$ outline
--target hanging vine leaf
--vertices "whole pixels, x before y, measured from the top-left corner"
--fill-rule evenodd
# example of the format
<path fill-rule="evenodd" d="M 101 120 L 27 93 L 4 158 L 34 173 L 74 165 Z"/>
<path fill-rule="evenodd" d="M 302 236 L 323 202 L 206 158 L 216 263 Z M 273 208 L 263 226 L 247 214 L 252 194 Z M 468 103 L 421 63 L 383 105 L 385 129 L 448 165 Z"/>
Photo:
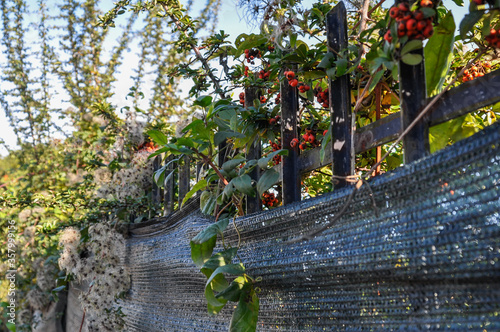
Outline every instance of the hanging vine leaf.
<path fill-rule="evenodd" d="M 430 96 L 434 95 L 440 92 L 444 83 L 446 75 L 450 67 L 453 56 L 454 34 L 456 26 L 455 25 L 453 16 L 451 10 L 442 20 L 439 26 L 436 27 L 433 35 L 429 40 L 424 49 L 425 63 L 426 77 L 427 95 Z"/>

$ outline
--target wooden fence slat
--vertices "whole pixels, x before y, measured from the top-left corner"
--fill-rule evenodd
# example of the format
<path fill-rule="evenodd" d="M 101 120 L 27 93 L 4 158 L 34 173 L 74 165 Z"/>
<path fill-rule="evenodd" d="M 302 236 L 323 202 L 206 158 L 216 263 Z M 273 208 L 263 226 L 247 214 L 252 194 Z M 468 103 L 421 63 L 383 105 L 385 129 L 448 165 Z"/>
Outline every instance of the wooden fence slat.
<path fill-rule="evenodd" d="M 354 163 L 355 159 L 353 139 L 353 132 L 355 124 L 350 105 L 351 99 L 349 83 L 349 75 L 347 74 L 329 81 L 329 99 L 331 115 L 332 135 L 332 142 L 333 174 L 339 176 L 345 176 L 352 175 L 354 171 Z M 348 44 L 347 33 L 347 22 L 346 9 L 344 3 L 340 1 L 327 15 L 327 40 L 329 48 L 337 53 L 347 49 Z M 346 180 L 339 180 L 335 187 L 336 189 L 347 185 Z"/>
<path fill-rule="evenodd" d="M 400 60 L 399 67 L 400 89 L 401 111 L 401 124 L 403 129 L 407 128 L 419 114 L 421 110 L 425 107 L 426 98 L 425 66 L 423 60 L 420 64 L 414 65 L 408 65 Z M 410 163 L 430 154 L 428 117 L 427 115 L 403 138 L 404 156 L 404 163 Z M 423 49 L 419 49 L 411 52 L 423 56 Z"/>
<path fill-rule="evenodd" d="M 475 78 L 474 80 L 462 83 L 462 84 L 447 91 L 431 109 L 430 122 L 431 126 L 436 125 L 471 112 L 484 107 L 500 102 L 500 69 L 498 69 L 481 77 Z"/>
<path fill-rule="evenodd" d="M 182 157 L 181 163 L 179 163 L 179 168 L 178 191 L 178 195 L 179 209 L 181 206 L 181 204 L 184 198 L 189 191 L 190 189 L 190 159 L 188 155 Z"/>
<path fill-rule="evenodd" d="M 301 200 L 301 190 L 300 171 L 297 163 L 299 154 L 298 146 L 291 148 L 290 143 L 294 138 L 298 138 L 297 122 L 298 102 L 298 95 L 297 88 L 290 86 L 287 79 L 283 79 L 280 84 L 281 108 L 281 140 L 282 148 L 288 150 L 288 156 L 283 156 L 281 164 L 282 184 L 282 200 L 284 205 Z M 296 70 L 293 66 L 291 69 Z"/>
<path fill-rule="evenodd" d="M 153 205 L 156 205 L 162 202 L 163 194 L 162 192 L 154 180 L 153 183 L 151 193 L 151 201 Z M 156 172 L 161 166 L 161 161 L 162 157 L 163 156 L 159 155 L 153 159 L 153 168 Z"/>
<path fill-rule="evenodd" d="M 167 176 L 172 172 L 175 172 L 176 163 L 171 163 L 167 170 L 165 174 L 164 191 L 164 215 L 166 216 L 174 211 L 175 191 L 175 176 L 170 176 L 167 180 Z M 169 155 L 166 159 L 166 164 L 176 158 L 174 155 Z"/>
<path fill-rule="evenodd" d="M 249 144 L 249 149 L 246 154 L 247 160 L 257 159 L 261 158 L 262 153 L 260 137 L 257 136 L 252 144 Z M 248 196 L 246 198 L 246 212 L 247 214 L 260 211 L 262 208 L 262 204 L 261 199 L 258 194 L 254 197 Z M 254 100 L 258 99 L 258 90 L 254 87 L 247 87 L 245 90 L 245 107 L 249 107 L 253 106 Z M 259 167 L 255 167 L 249 175 L 253 181 L 258 182 L 260 175 L 260 171 Z"/>

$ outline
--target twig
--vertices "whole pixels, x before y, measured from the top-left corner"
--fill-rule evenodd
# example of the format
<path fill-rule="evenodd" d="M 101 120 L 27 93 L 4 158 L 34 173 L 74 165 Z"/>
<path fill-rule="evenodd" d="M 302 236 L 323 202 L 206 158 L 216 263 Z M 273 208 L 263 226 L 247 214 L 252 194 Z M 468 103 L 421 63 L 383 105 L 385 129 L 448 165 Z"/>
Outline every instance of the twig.
<path fill-rule="evenodd" d="M 369 15 L 379 7 L 386 1 L 384 0 L 382 0 L 379 2 L 369 11 L 367 16 L 369 17 Z M 357 22 L 356 23 L 353 28 L 353 30 L 356 30 L 359 25 L 360 25 L 361 21 L 361 20 Z"/>
<path fill-rule="evenodd" d="M 206 59 L 202 55 L 199 50 L 199 49 L 193 42 L 189 42 L 189 46 L 190 45 L 199 61 L 201 62 L 207 74 L 213 82 L 217 92 L 224 100 L 226 97 L 224 93 L 223 93 L 218 80 L 215 76 L 211 70 L 209 65 Z M 161 3 L 162 7 L 164 8 L 165 12 L 175 24 L 180 33 L 184 34 L 184 37 L 189 38 L 189 37 L 186 31 L 182 26 L 178 18 L 173 15 L 169 13 L 169 10 L 167 4 Z"/>

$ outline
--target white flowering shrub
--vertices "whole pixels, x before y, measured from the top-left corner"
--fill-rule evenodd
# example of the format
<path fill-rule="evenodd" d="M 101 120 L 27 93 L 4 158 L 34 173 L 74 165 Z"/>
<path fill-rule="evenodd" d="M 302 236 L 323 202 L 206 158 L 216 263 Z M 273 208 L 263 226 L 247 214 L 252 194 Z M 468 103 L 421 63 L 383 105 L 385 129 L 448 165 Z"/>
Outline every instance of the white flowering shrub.
<path fill-rule="evenodd" d="M 87 241 L 81 241 L 81 234 L 76 228 L 70 227 L 63 231 L 60 238 L 60 244 L 63 249 L 59 261 L 60 268 L 69 274 L 73 275 L 77 281 L 90 281 L 88 290 L 80 294 L 79 299 L 85 312 L 88 316 L 87 323 L 88 331 L 118 331 L 122 329 L 123 323 L 121 310 L 117 305 L 117 299 L 125 293 L 130 287 L 130 277 L 123 265 L 121 258 L 125 248 L 125 242 L 123 236 L 107 223 L 99 223 L 89 227 Z"/>

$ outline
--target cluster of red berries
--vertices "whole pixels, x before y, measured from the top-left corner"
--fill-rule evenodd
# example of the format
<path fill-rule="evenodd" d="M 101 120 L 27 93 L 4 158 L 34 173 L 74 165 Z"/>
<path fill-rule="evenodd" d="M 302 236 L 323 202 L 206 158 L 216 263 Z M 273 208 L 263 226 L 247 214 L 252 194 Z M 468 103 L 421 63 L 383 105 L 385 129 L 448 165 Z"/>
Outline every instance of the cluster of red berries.
<path fill-rule="evenodd" d="M 257 78 L 265 80 L 269 78 L 270 74 L 270 72 L 269 71 L 261 70 L 259 72 L 259 77 Z"/>
<path fill-rule="evenodd" d="M 425 17 L 424 13 L 420 10 L 411 11 L 408 4 L 404 2 L 390 8 L 389 13 L 390 17 L 396 20 L 398 37 L 408 36 L 410 40 L 413 39 L 418 39 L 422 40 L 431 37 L 434 31 L 431 17 Z M 420 0 L 420 7 L 432 7 L 433 5 L 432 0 Z M 393 37 L 389 29 L 385 34 L 384 39 L 391 44 Z"/>
<path fill-rule="evenodd" d="M 288 81 L 289 81 L 289 85 L 293 87 L 297 87 L 299 83 L 299 82 L 295 77 L 295 73 L 292 71 L 285 71 L 284 74 Z"/>
<path fill-rule="evenodd" d="M 262 200 L 263 204 L 267 207 L 274 207 L 279 205 L 279 200 L 276 198 L 274 193 L 264 192 L 262 195 Z"/>
<path fill-rule="evenodd" d="M 304 93 L 310 90 L 310 87 L 306 84 L 300 84 L 298 88 L 299 92 Z"/>
<path fill-rule="evenodd" d="M 269 142 L 272 148 L 273 152 L 277 151 L 281 149 L 281 143 L 279 137 L 278 139 L 278 143 L 273 143 L 275 142 L 269 141 Z M 280 155 L 277 155 L 273 157 L 273 161 L 275 165 L 277 165 L 282 162 L 281 161 L 282 159 Z"/>
<path fill-rule="evenodd" d="M 485 37 L 486 42 L 488 42 L 490 46 L 494 47 L 495 48 L 500 48 L 500 29 L 496 30 L 493 27 L 490 31 L 490 34 Z"/>
<path fill-rule="evenodd" d="M 275 99 L 275 104 L 278 104 L 276 105 L 280 104 L 280 98 L 281 96 L 279 92 L 277 96 Z"/>
<path fill-rule="evenodd" d="M 245 65 L 244 76 L 248 77 L 249 72 L 249 68 L 250 67 L 246 66 Z"/>
<path fill-rule="evenodd" d="M 319 87 L 315 89 L 315 97 L 317 98 L 317 102 L 323 106 L 321 107 L 328 108 L 329 106 L 329 89 L 327 88 L 324 90 L 323 91 L 321 87 Z"/>
<path fill-rule="evenodd" d="M 320 142 L 316 139 L 316 135 L 312 129 L 306 129 L 306 133 L 302 136 L 303 142 L 299 144 L 299 139 L 295 138 L 290 142 L 290 147 L 294 148 L 298 145 L 300 150 L 304 150 L 308 148 L 309 146 L 316 147 L 320 145 Z M 328 130 L 325 130 L 324 135 L 326 135 L 327 131 Z"/>
<path fill-rule="evenodd" d="M 245 103 L 245 93 L 243 92 L 242 91 L 239 95 L 239 100 L 240 104 L 244 105 Z"/>
<path fill-rule="evenodd" d="M 272 125 L 280 124 L 279 123 L 280 117 L 281 116 L 277 115 L 273 118 L 270 118 L 269 120 L 269 124 Z"/>
<path fill-rule="evenodd" d="M 244 54 L 245 52 L 245 57 L 248 63 L 255 64 L 254 61 L 255 58 L 261 58 L 262 55 L 261 54 L 260 50 L 256 49 L 245 49 Z"/>
<path fill-rule="evenodd" d="M 485 68 L 489 69 L 492 65 L 488 62 L 486 62 L 482 64 L 480 63 L 476 65 L 471 66 L 470 70 L 468 69 L 465 70 L 462 78 L 462 82 L 470 81 L 478 77 L 484 76 L 485 72 Z"/>

